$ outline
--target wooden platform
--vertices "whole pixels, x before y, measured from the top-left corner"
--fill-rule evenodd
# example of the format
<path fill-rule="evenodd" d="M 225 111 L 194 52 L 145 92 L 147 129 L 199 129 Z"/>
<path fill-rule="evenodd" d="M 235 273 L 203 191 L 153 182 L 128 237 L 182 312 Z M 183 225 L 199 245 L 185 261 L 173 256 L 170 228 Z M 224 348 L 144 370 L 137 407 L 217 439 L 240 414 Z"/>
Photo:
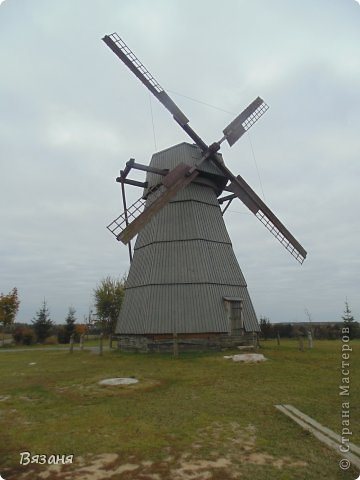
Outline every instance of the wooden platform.
<path fill-rule="evenodd" d="M 294 421 L 303 428 L 314 435 L 319 440 L 335 451 L 344 458 L 346 458 L 353 465 L 360 469 L 360 448 L 351 442 L 346 442 L 349 447 L 349 452 L 342 452 L 339 446 L 344 445 L 342 441 L 342 437 L 305 414 L 300 411 L 291 405 L 275 405 L 276 408 Z"/>

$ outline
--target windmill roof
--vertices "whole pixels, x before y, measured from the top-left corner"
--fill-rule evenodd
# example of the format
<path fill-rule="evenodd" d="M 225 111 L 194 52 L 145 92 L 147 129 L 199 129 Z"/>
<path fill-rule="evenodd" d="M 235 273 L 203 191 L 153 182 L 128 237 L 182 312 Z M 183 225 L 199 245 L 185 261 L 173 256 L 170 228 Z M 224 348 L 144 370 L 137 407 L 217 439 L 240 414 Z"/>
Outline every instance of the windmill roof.
<path fill-rule="evenodd" d="M 200 162 L 202 155 L 200 148 L 196 145 L 184 142 L 155 153 L 151 158 L 150 165 L 157 168 L 170 170 L 176 167 L 180 163 L 184 163 L 188 165 L 193 166 Z M 199 168 L 202 176 L 214 181 L 218 188 L 223 189 L 227 182 L 227 179 L 218 167 L 214 163 L 207 159 Z M 162 176 L 151 173 L 148 173 L 146 179 L 150 187 L 161 182 Z M 222 156 L 218 152 L 217 156 L 222 161 Z"/>

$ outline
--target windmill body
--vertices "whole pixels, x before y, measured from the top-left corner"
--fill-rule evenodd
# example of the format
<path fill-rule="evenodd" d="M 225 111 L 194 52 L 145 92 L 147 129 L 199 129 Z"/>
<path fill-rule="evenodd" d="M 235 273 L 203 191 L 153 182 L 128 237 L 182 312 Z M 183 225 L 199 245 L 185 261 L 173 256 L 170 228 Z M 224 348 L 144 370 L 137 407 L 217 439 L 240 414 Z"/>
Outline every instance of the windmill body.
<path fill-rule="evenodd" d="M 234 253 L 217 198 L 227 180 L 218 168 L 208 162 L 204 164 L 197 179 L 180 192 L 155 216 L 144 227 L 139 233 L 135 244 L 133 258 L 126 283 L 125 296 L 116 329 L 122 347 L 150 349 L 157 345 L 166 345 L 166 338 L 172 339 L 174 333 L 189 345 L 205 345 L 220 346 L 231 342 L 244 343 L 250 339 L 247 333 L 260 331 L 245 280 Z M 196 145 L 183 143 L 153 155 L 150 166 L 155 168 L 171 170 L 182 163 L 192 166 L 200 160 L 202 153 Z M 147 173 L 148 189 L 162 181 L 157 174 Z"/>

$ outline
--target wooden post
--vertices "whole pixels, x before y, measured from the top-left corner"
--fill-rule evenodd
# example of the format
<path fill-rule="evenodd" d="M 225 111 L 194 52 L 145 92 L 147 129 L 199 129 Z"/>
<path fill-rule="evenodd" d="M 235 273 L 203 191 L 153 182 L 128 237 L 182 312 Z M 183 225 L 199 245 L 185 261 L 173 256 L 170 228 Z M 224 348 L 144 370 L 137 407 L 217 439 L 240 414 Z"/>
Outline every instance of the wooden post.
<path fill-rule="evenodd" d="M 178 356 L 179 352 L 178 344 L 178 340 L 177 333 L 174 332 L 173 335 L 173 356 L 176 357 Z"/>
<path fill-rule="evenodd" d="M 70 337 L 70 340 L 69 353 L 73 353 L 74 336 L 74 335 L 73 333 Z"/>
<path fill-rule="evenodd" d="M 312 334 L 311 330 L 308 330 L 308 344 L 309 348 L 313 348 L 313 343 Z"/>
<path fill-rule="evenodd" d="M 84 335 L 83 333 L 80 337 L 80 350 L 83 350 L 84 346 Z"/>
<path fill-rule="evenodd" d="M 277 345 L 280 346 L 280 335 L 278 331 L 277 334 Z"/>
<path fill-rule="evenodd" d="M 112 347 L 113 338 L 111 333 L 109 336 L 109 348 L 110 350 L 114 347 Z"/>
<path fill-rule="evenodd" d="M 103 355 L 103 333 L 101 333 L 99 339 L 99 355 Z"/>
<path fill-rule="evenodd" d="M 301 333 L 298 338 L 299 340 L 299 345 L 300 351 L 304 351 L 303 335 L 302 337 Z"/>

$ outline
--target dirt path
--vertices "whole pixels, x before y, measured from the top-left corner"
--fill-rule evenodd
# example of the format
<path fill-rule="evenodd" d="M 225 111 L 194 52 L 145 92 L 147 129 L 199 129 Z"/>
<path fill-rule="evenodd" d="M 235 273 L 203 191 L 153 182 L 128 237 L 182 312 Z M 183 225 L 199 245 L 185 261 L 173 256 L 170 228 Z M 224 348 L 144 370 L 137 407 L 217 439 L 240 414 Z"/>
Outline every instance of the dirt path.
<path fill-rule="evenodd" d="M 301 469 L 307 466 L 306 462 L 292 459 L 288 457 L 275 457 L 265 452 L 259 452 L 256 446 L 256 431 L 254 426 L 250 425 L 243 429 L 237 423 L 224 424 L 214 423 L 207 428 L 199 431 L 196 440 L 187 452 L 174 453 L 169 446 L 164 453 L 163 461 L 140 460 L 130 456 L 125 460 L 115 453 L 105 453 L 95 456 L 77 457 L 73 465 L 46 465 L 36 468 L 32 465 L 24 466 L 16 472 L 4 472 L 4 480 L 134 480 L 228 480 L 241 478 L 241 473 L 245 466 L 256 465 L 265 465 L 281 470 L 283 467 Z"/>

